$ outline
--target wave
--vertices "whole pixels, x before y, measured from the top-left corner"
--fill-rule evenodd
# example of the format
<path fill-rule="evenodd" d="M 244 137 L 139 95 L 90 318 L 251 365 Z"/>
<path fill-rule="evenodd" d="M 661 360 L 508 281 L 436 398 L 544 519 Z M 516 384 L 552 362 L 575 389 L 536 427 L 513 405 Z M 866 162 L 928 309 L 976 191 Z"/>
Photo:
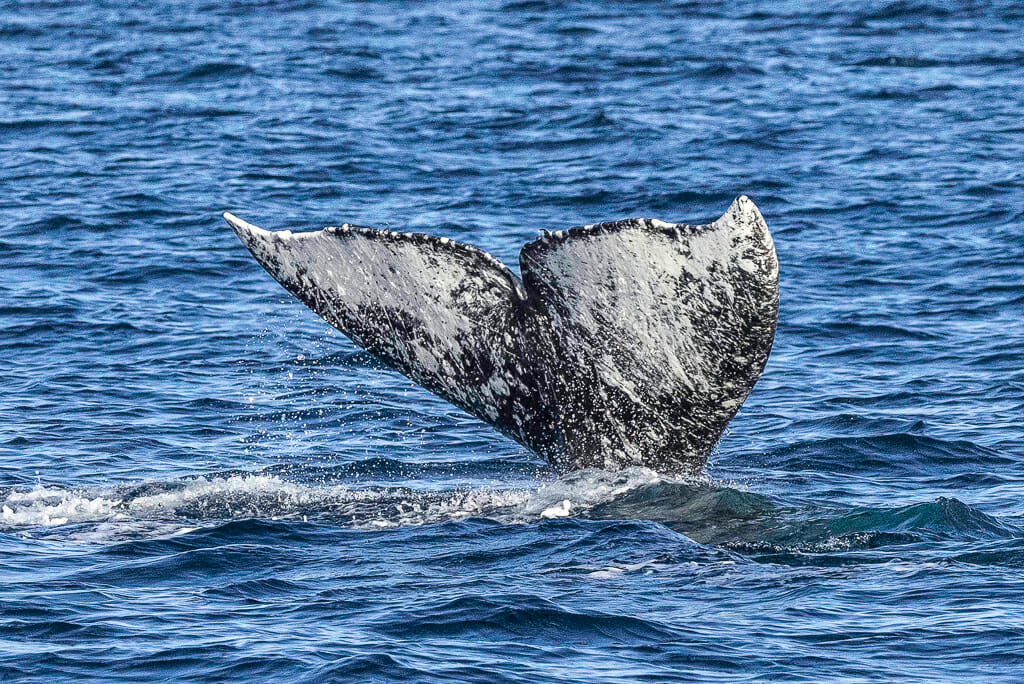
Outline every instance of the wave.
<path fill-rule="evenodd" d="M 0 500 L 0 530 L 104 524 L 116 536 L 121 527 L 132 536 L 144 528 L 158 530 L 191 528 L 196 522 L 247 519 L 319 519 L 360 528 L 385 528 L 484 517 L 512 523 L 563 517 L 590 509 L 601 502 L 660 479 L 652 470 L 636 469 L 615 474 L 587 470 L 553 482 L 508 488 L 467 487 L 437 491 L 398 486 L 354 486 L 350 484 L 309 484 L 287 479 L 275 473 L 226 473 L 175 480 L 89 489 L 44 485 L 7 491 Z M 334 473 L 320 472 L 319 476 L 344 473 L 349 466 L 340 466 Z M 373 469 L 392 467 L 374 458 Z M 430 466 L 419 466 L 429 475 Z M 181 523 L 175 528 L 167 522 Z"/>
<path fill-rule="evenodd" d="M 425 636 L 455 638 L 470 636 L 477 639 L 482 634 L 494 638 L 521 641 L 585 643 L 589 645 L 603 643 L 615 644 L 637 639 L 654 642 L 673 640 L 678 637 L 674 630 L 653 620 L 629 616 L 567 610 L 548 600 L 530 595 L 463 597 L 445 601 L 432 602 L 413 610 L 399 611 L 381 630 L 401 639 L 417 639 Z"/>
<path fill-rule="evenodd" d="M 926 68 L 945 65 L 943 61 L 914 57 L 910 57 L 890 55 L 869 58 L 854 63 L 854 66 L 877 66 L 907 68 Z"/>
<path fill-rule="evenodd" d="M 293 483 L 274 475 L 249 474 L 206 477 L 95 490 L 79 490 L 39 485 L 30 490 L 10 492 L 0 505 L 0 525 L 9 529 L 24 527 L 54 527 L 77 523 L 164 522 L 169 520 L 198 521 L 264 518 L 272 520 L 318 517 L 369 527 L 389 527 L 401 524 L 418 524 L 473 515 L 484 508 L 516 503 L 520 495 L 515 492 L 455 491 L 441 493 L 418 493 L 404 488 L 377 488 L 355 489 L 340 485 L 323 487 Z"/>
<path fill-rule="evenodd" d="M 721 532 L 758 518 L 773 506 L 766 497 L 714 482 L 709 478 L 683 480 L 662 476 L 648 469 L 636 468 L 616 473 L 592 470 L 575 472 L 556 479 L 542 479 L 544 470 L 522 468 L 520 485 L 491 487 L 467 484 L 448 489 L 387 485 L 385 479 L 399 476 L 433 484 L 442 471 L 451 479 L 450 464 L 404 464 L 372 458 L 365 469 L 360 462 L 318 469 L 278 467 L 256 473 L 232 472 L 174 480 L 87 489 L 38 484 L 30 489 L 11 489 L 0 496 L 0 531 L 29 533 L 33 536 L 75 537 L 87 541 L 115 541 L 186 533 L 226 521 L 252 520 L 320 522 L 362 529 L 381 529 L 483 518 L 506 524 L 538 523 L 563 519 L 656 521 L 701 540 L 718 539 Z M 485 461 L 462 472 L 466 480 L 477 483 L 488 474 L 502 476 L 507 482 L 508 472 Z"/>
<path fill-rule="evenodd" d="M 252 521 L 322 523 L 369 531 L 485 518 L 499 524 L 567 524 L 560 521 L 641 521 L 642 529 L 618 531 L 626 535 L 657 536 L 658 527 L 670 535 L 679 534 L 695 542 L 758 555 L 784 553 L 824 553 L 949 539 L 972 540 L 1015 539 L 1024 535 L 1021 529 L 954 498 L 941 497 L 933 501 L 898 507 L 851 508 L 799 505 L 708 478 L 673 479 L 639 467 L 616 473 L 592 470 L 578 471 L 553 480 L 524 479 L 519 487 L 466 487 L 439 490 L 397 486 L 355 486 L 350 480 L 334 485 L 330 480 L 347 477 L 349 465 L 307 473 L 321 482 L 304 483 L 284 476 L 281 471 L 223 473 L 175 480 L 90 489 L 38 485 L 30 489 L 10 489 L 0 496 L 0 531 L 102 543 L 187 534 L 222 524 Z M 608 544 L 600 529 L 579 539 L 583 546 Z M 374 459 L 373 468 L 392 466 Z M 435 471 L 426 465 L 428 480 Z"/>
<path fill-rule="evenodd" d="M 763 70 L 755 66 L 745 63 L 737 63 L 733 64 L 723 63 L 716 63 L 702 67 L 691 72 L 690 74 L 693 78 L 713 80 L 722 79 L 727 79 L 736 76 L 760 76 L 766 74 Z"/>
<path fill-rule="evenodd" d="M 945 440 L 905 433 L 860 437 L 841 437 L 797 443 L 775 451 L 769 459 L 773 467 L 791 471 L 882 473 L 891 476 L 922 478 L 984 470 L 992 471 L 1015 467 L 1015 461 L 992 449 L 964 440 Z"/>
<path fill-rule="evenodd" d="M 1020 535 L 1021 529 L 1003 522 L 955 498 L 940 497 L 932 502 L 914 504 L 892 509 L 880 509 L 872 508 L 858 509 L 829 523 L 830 530 L 837 534 L 872 531 L 897 533 L 910 531 L 924 536 L 953 537 L 964 539 L 995 538 L 1012 538 Z"/>
<path fill-rule="evenodd" d="M 880 67 L 918 69 L 926 69 L 940 67 L 966 67 L 977 66 L 984 67 L 997 66 L 1018 66 L 1024 63 L 1024 52 L 1017 51 L 1009 54 L 993 55 L 981 55 L 950 59 L 935 59 L 910 56 L 893 55 L 870 57 L 851 64 L 856 67 Z M 953 86 L 941 86 L 948 89 Z"/>
<path fill-rule="evenodd" d="M 207 62 L 182 71 L 166 71 L 158 73 L 151 77 L 155 80 L 171 80 L 182 83 L 206 82 L 224 79 L 229 81 L 255 75 L 255 69 L 248 65 L 228 62 Z"/>
<path fill-rule="evenodd" d="M 809 557 L 814 555 L 865 551 L 939 541 L 1015 540 L 1024 537 L 1024 530 L 1012 524 L 1005 522 L 955 498 L 939 497 L 934 501 L 898 507 L 858 508 L 824 517 L 803 519 L 794 517 L 765 528 L 760 536 L 727 540 L 724 547 L 758 556 L 763 561 L 802 564 L 834 563 L 835 558 L 819 559 Z M 891 557 L 880 557 L 878 562 L 883 562 Z M 861 555 L 860 561 L 869 560 Z"/>
<path fill-rule="evenodd" d="M 950 16 L 951 11 L 940 6 L 924 3 L 914 3 L 903 0 L 899 0 L 860 14 L 860 19 L 865 21 L 876 20 L 888 20 L 914 18 L 920 19 L 925 18 L 944 18 Z"/>

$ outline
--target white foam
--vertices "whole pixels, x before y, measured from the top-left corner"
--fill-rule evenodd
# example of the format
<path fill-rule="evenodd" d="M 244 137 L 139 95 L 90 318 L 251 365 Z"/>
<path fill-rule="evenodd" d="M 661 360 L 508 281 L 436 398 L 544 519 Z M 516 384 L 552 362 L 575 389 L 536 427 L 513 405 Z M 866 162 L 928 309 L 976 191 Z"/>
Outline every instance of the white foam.
<path fill-rule="evenodd" d="M 634 467 L 617 472 L 611 472 L 599 470 L 586 470 L 576 471 L 544 485 L 539 488 L 521 505 L 520 516 L 526 519 L 544 517 L 545 512 L 552 512 L 548 517 L 555 517 L 553 511 L 564 510 L 568 516 L 570 508 L 577 513 L 582 513 L 599 504 L 612 500 L 633 489 L 662 482 L 662 476 L 652 470 L 641 467 Z"/>
<path fill-rule="evenodd" d="M 584 515 L 593 507 L 636 488 L 662 482 L 662 476 L 643 467 L 612 473 L 598 470 L 578 471 L 555 480 L 514 488 L 481 487 L 427 492 L 404 487 L 359 488 L 341 484 L 309 484 L 293 482 L 276 475 L 257 473 L 201 477 L 128 486 L 82 489 L 38 485 L 32 489 L 9 491 L 0 501 L 0 530 L 43 528 L 58 528 L 68 524 L 94 523 L 92 530 L 82 533 L 87 541 L 141 534 L 146 536 L 183 534 L 196 528 L 196 521 L 259 518 L 271 520 L 313 518 L 369 530 L 485 517 L 509 524 L 531 523 L 539 520 Z"/>
<path fill-rule="evenodd" d="M 70 522 L 106 520 L 116 515 L 115 510 L 122 502 L 118 499 L 102 495 L 93 497 L 55 487 L 37 486 L 27 492 L 12 491 L 0 505 L 0 529 L 27 526 L 55 526 L 64 525 Z"/>
<path fill-rule="evenodd" d="M 598 579 L 608 579 L 623 574 L 624 569 L 612 566 L 608 566 L 607 568 L 589 573 L 590 577 Z"/>

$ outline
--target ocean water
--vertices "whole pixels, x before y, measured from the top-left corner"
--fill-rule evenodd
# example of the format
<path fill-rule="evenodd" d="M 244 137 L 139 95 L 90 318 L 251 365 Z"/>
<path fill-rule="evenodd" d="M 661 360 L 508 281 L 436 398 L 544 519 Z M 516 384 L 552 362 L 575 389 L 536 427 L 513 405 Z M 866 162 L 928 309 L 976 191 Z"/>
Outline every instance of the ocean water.
<path fill-rule="evenodd" d="M 1024 6 L 1007 2 L 627 3 L 601 2 L 58 2 L 0 1 L 0 680 L 377 681 L 442 682 L 1020 681 L 1024 676 L 1024 57 Z M 480 246 L 509 264 L 537 231 L 634 216 L 694 222 L 715 218 L 742 192 L 756 200 L 774 234 L 781 265 L 781 312 L 776 343 L 765 373 L 699 478 L 683 479 L 649 471 L 554 473 L 539 458 L 378 364 L 289 296 L 261 270 L 218 215 L 225 209 L 269 229 L 313 229 L 343 222 L 439 234 Z"/>

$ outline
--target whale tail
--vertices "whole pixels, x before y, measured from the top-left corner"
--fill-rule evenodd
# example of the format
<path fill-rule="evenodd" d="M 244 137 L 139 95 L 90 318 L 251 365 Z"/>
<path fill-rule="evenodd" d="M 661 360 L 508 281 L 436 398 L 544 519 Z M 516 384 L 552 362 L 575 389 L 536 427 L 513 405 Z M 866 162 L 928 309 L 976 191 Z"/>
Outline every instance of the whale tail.
<path fill-rule="evenodd" d="M 260 264 L 290 292 L 358 344 L 416 382 L 540 454 L 560 468 L 645 466 L 664 471 L 697 471 L 762 372 L 773 342 L 778 306 L 778 265 L 772 240 L 760 212 L 747 197 L 739 197 L 719 220 L 699 227 L 647 219 L 630 219 L 549 233 L 526 245 L 519 256 L 522 280 L 484 251 L 443 238 L 345 225 L 307 233 L 269 232 L 225 213 L 228 222 Z"/>

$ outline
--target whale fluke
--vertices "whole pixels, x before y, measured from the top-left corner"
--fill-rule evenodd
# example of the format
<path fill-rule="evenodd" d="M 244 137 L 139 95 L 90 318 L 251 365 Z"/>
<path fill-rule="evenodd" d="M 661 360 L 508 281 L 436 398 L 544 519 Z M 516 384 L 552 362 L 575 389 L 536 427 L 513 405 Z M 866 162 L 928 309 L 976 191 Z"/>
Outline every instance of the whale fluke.
<path fill-rule="evenodd" d="M 301 233 L 265 231 L 230 214 L 223 215 L 255 258 L 280 283 L 333 326 L 404 375 L 538 453 L 562 470 L 589 467 L 612 470 L 640 464 L 663 472 L 697 472 L 704 466 L 707 456 L 761 374 L 773 342 L 778 308 L 778 263 L 768 228 L 752 200 L 739 197 L 719 220 L 698 227 L 649 219 L 630 219 L 546 233 L 523 248 L 519 257 L 522 280 L 484 251 L 444 238 L 346 225 Z"/>

